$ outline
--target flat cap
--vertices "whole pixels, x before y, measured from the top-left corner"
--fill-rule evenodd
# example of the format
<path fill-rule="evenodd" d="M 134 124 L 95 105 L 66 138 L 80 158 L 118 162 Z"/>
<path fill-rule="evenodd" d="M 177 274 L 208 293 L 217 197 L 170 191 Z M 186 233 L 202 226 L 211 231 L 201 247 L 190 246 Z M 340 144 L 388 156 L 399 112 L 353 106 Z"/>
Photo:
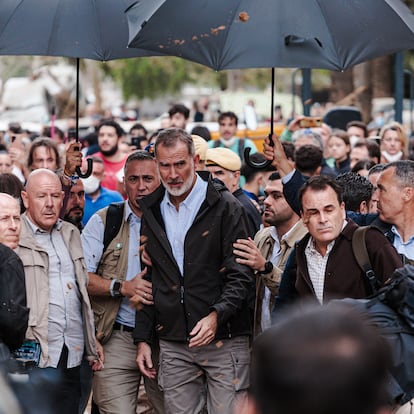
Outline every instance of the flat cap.
<path fill-rule="evenodd" d="M 215 148 L 208 148 L 206 156 L 206 166 L 210 166 L 217 165 L 227 170 L 232 171 L 236 171 L 240 170 L 241 166 L 241 160 L 239 156 L 230 149 L 221 147 Z"/>

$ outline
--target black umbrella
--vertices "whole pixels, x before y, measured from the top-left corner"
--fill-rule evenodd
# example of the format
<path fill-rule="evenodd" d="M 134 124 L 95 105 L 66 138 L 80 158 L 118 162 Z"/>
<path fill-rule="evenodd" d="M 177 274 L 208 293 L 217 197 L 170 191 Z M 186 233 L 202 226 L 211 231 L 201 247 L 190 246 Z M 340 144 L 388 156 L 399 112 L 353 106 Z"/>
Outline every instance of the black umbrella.
<path fill-rule="evenodd" d="M 76 138 L 78 142 L 79 123 L 79 58 L 85 58 L 102 61 L 117 59 L 159 55 L 159 53 L 138 49 L 128 49 L 128 27 L 124 12 L 126 5 L 123 0 L 1 0 L 0 7 L 0 55 L 29 55 L 70 57 L 77 59 L 76 78 Z M 88 168 L 86 174 L 82 174 L 81 169 L 77 169 L 78 176 L 88 177 L 92 170 L 92 162 L 88 159 Z M 143 12 L 148 12 L 144 7 Z"/>
<path fill-rule="evenodd" d="M 181 57 L 210 67 L 216 70 L 241 68 L 270 67 L 324 68 L 334 70 L 343 70 L 368 59 L 402 50 L 414 48 L 414 15 L 401 0 L 227 0 L 153 0 L 153 12 L 146 4 L 145 0 L 134 1 L 130 0 L 131 4 L 127 10 L 131 46 Z"/>

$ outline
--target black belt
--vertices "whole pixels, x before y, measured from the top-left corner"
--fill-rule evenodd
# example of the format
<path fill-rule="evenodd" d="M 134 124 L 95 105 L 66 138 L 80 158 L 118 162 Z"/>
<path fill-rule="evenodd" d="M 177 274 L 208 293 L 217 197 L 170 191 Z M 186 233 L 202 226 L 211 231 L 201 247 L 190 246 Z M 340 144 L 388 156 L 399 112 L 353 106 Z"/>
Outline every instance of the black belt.
<path fill-rule="evenodd" d="M 117 330 L 128 332 L 132 332 L 134 329 L 134 327 L 127 326 L 119 323 L 117 322 L 115 322 L 112 329 Z"/>

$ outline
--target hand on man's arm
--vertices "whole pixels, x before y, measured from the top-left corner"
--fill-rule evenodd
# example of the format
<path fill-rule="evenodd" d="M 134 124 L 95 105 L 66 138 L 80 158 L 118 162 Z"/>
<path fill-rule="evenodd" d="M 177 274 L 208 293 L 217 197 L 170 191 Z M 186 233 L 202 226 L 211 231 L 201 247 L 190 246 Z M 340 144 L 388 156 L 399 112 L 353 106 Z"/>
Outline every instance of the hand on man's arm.
<path fill-rule="evenodd" d="M 262 255 L 256 245 L 254 241 L 249 237 L 248 239 L 238 239 L 233 245 L 234 249 L 233 252 L 237 257 L 236 262 L 250 267 L 256 271 L 264 271 L 265 267 L 266 259 Z"/>

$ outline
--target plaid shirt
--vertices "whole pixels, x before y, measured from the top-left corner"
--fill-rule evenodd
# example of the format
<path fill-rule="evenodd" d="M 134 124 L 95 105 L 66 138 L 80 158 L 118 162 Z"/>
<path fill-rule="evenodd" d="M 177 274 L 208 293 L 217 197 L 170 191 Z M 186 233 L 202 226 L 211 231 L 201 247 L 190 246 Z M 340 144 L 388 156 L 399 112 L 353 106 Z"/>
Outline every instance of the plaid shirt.
<path fill-rule="evenodd" d="M 311 236 L 305 249 L 305 253 L 307 264 L 308 271 L 315 293 L 316 297 L 321 304 L 323 304 L 323 297 L 325 277 L 326 268 L 328 259 L 331 251 L 335 243 L 335 240 L 328 244 L 327 249 L 325 256 L 322 256 L 317 250 L 315 246 L 314 238 Z M 347 223 L 346 219 L 341 229 L 343 230 Z"/>

